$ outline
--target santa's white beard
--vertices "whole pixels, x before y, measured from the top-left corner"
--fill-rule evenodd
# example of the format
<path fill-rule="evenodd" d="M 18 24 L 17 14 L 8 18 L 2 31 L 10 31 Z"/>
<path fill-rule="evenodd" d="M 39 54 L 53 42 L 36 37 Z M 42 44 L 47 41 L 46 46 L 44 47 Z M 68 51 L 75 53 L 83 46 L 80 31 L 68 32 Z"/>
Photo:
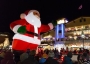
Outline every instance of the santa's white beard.
<path fill-rule="evenodd" d="M 37 18 L 34 14 L 33 16 L 33 12 L 32 12 L 28 14 L 25 18 L 28 23 L 34 26 L 39 27 L 41 26 L 41 22 L 39 18 Z"/>

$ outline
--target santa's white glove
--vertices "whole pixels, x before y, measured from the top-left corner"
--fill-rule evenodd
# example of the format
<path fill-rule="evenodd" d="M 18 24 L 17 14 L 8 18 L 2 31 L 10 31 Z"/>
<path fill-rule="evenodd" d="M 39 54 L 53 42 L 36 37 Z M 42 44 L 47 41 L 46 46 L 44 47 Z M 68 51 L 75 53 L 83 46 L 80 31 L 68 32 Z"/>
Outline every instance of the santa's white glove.
<path fill-rule="evenodd" d="M 51 30 L 55 27 L 52 25 L 54 24 L 50 23 L 48 24 Z"/>

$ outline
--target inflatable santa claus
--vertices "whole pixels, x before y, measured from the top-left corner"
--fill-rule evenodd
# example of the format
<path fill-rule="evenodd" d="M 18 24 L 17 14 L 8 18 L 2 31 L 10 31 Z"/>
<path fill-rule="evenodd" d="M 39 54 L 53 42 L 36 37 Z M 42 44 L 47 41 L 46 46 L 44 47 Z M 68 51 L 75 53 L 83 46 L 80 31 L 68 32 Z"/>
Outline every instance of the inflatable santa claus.
<path fill-rule="evenodd" d="M 10 28 L 15 34 L 13 38 L 12 47 L 13 50 L 24 51 L 26 51 L 28 49 L 32 50 L 36 50 L 41 41 L 40 40 L 40 33 L 42 32 L 46 32 L 52 29 L 53 29 L 53 25 L 54 24 L 50 23 L 47 25 L 42 25 L 40 19 L 40 13 L 36 10 L 28 10 L 30 11 L 26 11 L 26 12 L 21 14 L 20 17 L 21 19 L 15 21 L 10 24 Z"/>

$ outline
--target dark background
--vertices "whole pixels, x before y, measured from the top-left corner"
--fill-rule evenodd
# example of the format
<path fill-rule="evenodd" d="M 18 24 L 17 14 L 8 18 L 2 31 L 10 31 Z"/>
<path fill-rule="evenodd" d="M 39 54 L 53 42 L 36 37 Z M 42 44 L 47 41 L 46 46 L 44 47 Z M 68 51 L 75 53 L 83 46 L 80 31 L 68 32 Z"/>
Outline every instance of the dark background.
<path fill-rule="evenodd" d="M 14 34 L 10 29 L 9 25 L 11 25 L 9 24 L 15 20 L 19 19 L 20 14 L 27 10 L 35 9 L 39 11 L 41 15 L 41 19 L 43 24 L 46 24 L 52 21 L 52 20 L 56 20 L 60 18 L 64 17 L 68 19 L 68 21 L 70 21 L 78 17 L 83 16 L 90 16 L 90 0 L 0 0 L 0 32 L 10 32 L 8 33 Z M 82 8 L 80 11 L 78 8 L 82 3 Z"/>

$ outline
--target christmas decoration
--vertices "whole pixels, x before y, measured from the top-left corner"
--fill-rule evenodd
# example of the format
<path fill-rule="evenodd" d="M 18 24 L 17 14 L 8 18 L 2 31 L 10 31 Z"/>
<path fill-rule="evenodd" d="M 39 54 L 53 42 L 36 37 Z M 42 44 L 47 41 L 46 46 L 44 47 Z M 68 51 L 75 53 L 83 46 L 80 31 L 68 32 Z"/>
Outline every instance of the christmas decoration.
<path fill-rule="evenodd" d="M 40 19 L 40 15 L 38 11 L 36 10 L 30 10 L 26 11 L 26 12 L 21 14 L 20 17 L 21 19 L 15 21 L 10 24 L 10 27 L 11 29 L 15 34 L 13 38 L 12 47 L 13 50 L 26 51 L 28 49 L 32 50 L 36 50 L 41 41 L 40 40 L 40 33 L 42 32 L 46 32 L 52 29 L 53 29 L 53 25 L 54 24 L 50 23 L 47 25 L 42 25 Z"/>

